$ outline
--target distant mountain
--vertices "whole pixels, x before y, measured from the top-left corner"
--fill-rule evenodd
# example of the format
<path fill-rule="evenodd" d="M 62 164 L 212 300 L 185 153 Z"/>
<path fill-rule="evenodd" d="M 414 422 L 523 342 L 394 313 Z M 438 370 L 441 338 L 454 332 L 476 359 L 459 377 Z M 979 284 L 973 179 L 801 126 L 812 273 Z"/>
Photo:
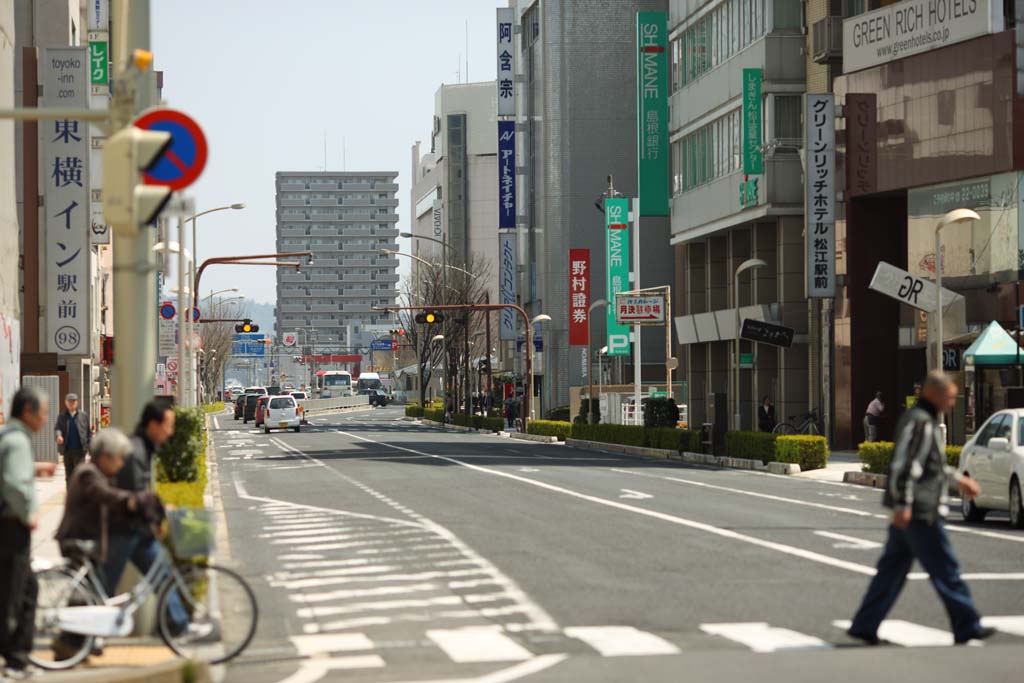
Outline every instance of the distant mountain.
<path fill-rule="evenodd" d="M 254 323 L 260 326 L 260 331 L 271 337 L 275 337 L 275 304 L 267 303 L 260 303 L 247 299 L 239 301 L 240 306 L 239 310 L 245 310 Z"/>

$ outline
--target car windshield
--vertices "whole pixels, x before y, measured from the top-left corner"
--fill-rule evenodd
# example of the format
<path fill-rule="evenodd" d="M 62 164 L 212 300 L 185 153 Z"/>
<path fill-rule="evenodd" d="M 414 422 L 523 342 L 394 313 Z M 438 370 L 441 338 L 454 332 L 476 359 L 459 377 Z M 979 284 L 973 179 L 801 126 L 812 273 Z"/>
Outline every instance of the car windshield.
<path fill-rule="evenodd" d="M 294 406 L 294 400 L 290 397 L 280 397 L 274 398 L 270 401 L 270 409 L 281 409 L 290 408 Z"/>
<path fill-rule="evenodd" d="M 303 392 L 295 392 L 291 394 L 295 399 L 299 400 L 303 400 L 307 398 L 306 394 Z"/>
<path fill-rule="evenodd" d="M 246 406 L 255 406 L 258 400 L 259 396 L 255 394 L 251 394 L 246 396 Z"/>
<path fill-rule="evenodd" d="M 348 386 L 351 384 L 351 380 L 350 376 L 344 375 L 324 375 L 324 384 L 327 386 Z"/>

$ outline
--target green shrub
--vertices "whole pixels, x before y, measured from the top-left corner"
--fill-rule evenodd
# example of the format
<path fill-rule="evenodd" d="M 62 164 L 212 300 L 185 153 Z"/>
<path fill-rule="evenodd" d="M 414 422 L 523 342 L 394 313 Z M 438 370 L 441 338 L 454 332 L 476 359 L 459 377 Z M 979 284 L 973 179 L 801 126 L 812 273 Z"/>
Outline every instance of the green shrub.
<path fill-rule="evenodd" d="M 725 435 L 725 455 L 729 457 L 758 460 L 765 464 L 776 459 L 776 435 L 765 432 L 739 431 L 728 431 Z"/>
<path fill-rule="evenodd" d="M 800 464 L 801 470 L 805 471 L 822 468 L 827 465 L 829 452 L 827 439 L 823 436 L 815 435 L 794 435 L 790 436 L 778 436 L 775 441 L 775 460 L 779 462 Z"/>
<path fill-rule="evenodd" d="M 644 426 L 648 428 L 655 428 L 676 427 L 679 417 L 679 410 L 674 400 L 670 398 L 659 398 L 648 398 L 644 411 Z"/>
<path fill-rule="evenodd" d="M 424 409 L 420 406 L 416 404 L 410 404 L 405 407 L 405 413 L 406 417 L 417 418 L 422 418 L 424 415 Z"/>
<path fill-rule="evenodd" d="M 444 422 L 445 412 L 443 408 L 439 406 L 437 407 L 425 408 L 422 415 L 423 419 L 439 422 Z"/>
<path fill-rule="evenodd" d="M 217 401 L 219 402 L 208 403 L 203 406 L 205 413 L 219 413 L 224 411 L 225 405 L 223 401 Z"/>
<path fill-rule="evenodd" d="M 671 450 L 679 452 L 700 452 L 701 446 L 700 433 L 695 431 L 673 428 L 655 428 L 646 430 L 647 446 L 654 448 Z"/>
<path fill-rule="evenodd" d="M 863 470 L 867 472 L 878 474 L 888 474 L 892 455 L 894 448 L 894 442 L 865 442 L 858 445 L 858 456 L 863 464 Z"/>
<path fill-rule="evenodd" d="M 501 417 L 475 415 L 477 416 L 473 416 L 473 427 L 477 429 L 483 429 L 495 432 L 501 432 L 505 427 L 505 420 Z"/>
<path fill-rule="evenodd" d="M 561 406 L 563 407 L 558 407 L 551 410 L 546 414 L 545 419 L 548 421 L 569 422 L 571 417 L 569 406 Z"/>
<path fill-rule="evenodd" d="M 578 416 L 573 420 L 574 424 L 585 424 L 588 422 L 587 417 L 588 408 L 591 404 L 591 399 L 583 398 L 581 401 L 581 407 Z M 600 423 L 600 418 L 599 399 L 594 397 L 591 409 L 593 413 L 593 423 Z"/>
<path fill-rule="evenodd" d="M 945 448 L 946 461 L 948 465 L 955 468 L 959 467 L 960 457 L 963 446 L 954 446 L 950 445 Z"/>
<path fill-rule="evenodd" d="M 179 406 L 174 408 L 176 421 L 174 435 L 161 448 L 157 453 L 157 481 L 170 482 L 196 482 L 205 477 L 206 428 L 205 423 L 205 413 L 202 407 L 184 408 Z"/>
<path fill-rule="evenodd" d="M 644 447 L 646 443 L 645 428 L 640 426 L 619 425 L 611 424 L 597 424 L 591 425 L 583 423 L 576 423 L 572 426 L 571 438 L 606 443 Z"/>
<path fill-rule="evenodd" d="M 552 436 L 556 437 L 562 442 L 571 435 L 572 424 L 566 420 L 559 421 L 553 420 L 532 420 L 527 423 L 527 433 L 544 436 Z M 568 409 L 566 409 L 566 415 L 568 415 Z"/>

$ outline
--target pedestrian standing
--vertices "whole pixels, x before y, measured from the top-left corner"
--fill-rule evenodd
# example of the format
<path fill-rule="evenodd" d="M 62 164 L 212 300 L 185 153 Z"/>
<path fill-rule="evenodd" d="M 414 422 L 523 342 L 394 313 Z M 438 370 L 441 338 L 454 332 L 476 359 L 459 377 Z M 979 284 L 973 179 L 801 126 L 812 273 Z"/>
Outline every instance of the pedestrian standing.
<path fill-rule="evenodd" d="M 34 477 L 39 476 L 53 476 L 55 463 L 35 463 L 32 449 L 31 434 L 40 432 L 47 422 L 48 402 L 45 394 L 33 387 L 23 387 L 14 394 L 10 412 L 12 419 L 0 432 L 0 654 L 5 660 L 5 677 L 17 680 L 31 674 L 28 659 L 34 636 L 35 610 L 38 586 L 31 567 L 31 533 L 38 525 L 38 502 L 35 495 Z"/>
<path fill-rule="evenodd" d="M 938 417 L 955 405 L 957 387 L 949 377 L 940 371 L 933 371 L 925 381 L 919 401 L 899 422 L 884 504 L 893 510 L 886 546 L 877 565 L 877 571 L 850 626 L 849 635 L 873 645 L 879 644 L 878 628 L 895 603 L 915 559 L 923 566 L 943 603 L 951 623 L 955 642 L 961 644 L 973 639 L 984 639 L 994 634 L 994 629 L 983 627 L 968 588 L 960 575 L 959 566 L 944 528 L 944 518 L 948 511 L 946 500 L 949 476 L 955 480 L 962 495 L 973 498 L 980 493 L 980 488 L 974 480 L 946 464 L 944 442 Z"/>
<path fill-rule="evenodd" d="M 79 410 L 79 397 L 73 393 L 68 393 L 65 398 L 65 410 L 61 412 L 57 419 L 55 427 L 55 435 L 58 452 L 63 456 L 65 472 L 66 486 L 69 486 L 75 468 L 83 462 L 90 446 L 91 434 L 89 416 L 85 411 Z"/>
<path fill-rule="evenodd" d="M 767 394 L 762 398 L 762 403 L 759 407 L 758 412 L 758 420 L 760 432 L 772 432 L 776 426 L 774 406 Z"/>
<path fill-rule="evenodd" d="M 869 404 L 866 410 L 864 418 L 864 422 L 865 442 L 871 442 L 877 441 L 877 430 L 881 415 L 884 411 L 885 407 L 882 401 L 882 391 L 876 391 L 874 398 Z"/>

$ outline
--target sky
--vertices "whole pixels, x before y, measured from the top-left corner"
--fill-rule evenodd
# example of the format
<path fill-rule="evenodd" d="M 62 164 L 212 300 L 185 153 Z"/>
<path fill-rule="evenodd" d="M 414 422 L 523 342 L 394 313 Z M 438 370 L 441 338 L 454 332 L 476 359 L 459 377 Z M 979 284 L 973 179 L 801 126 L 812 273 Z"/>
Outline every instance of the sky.
<path fill-rule="evenodd" d="M 435 93 L 440 84 L 466 81 L 467 27 L 470 81 L 494 80 L 494 8 L 508 4 L 500 0 L 303 0 L 296 2 L 261 0 L 160 0 L 152 3 L 152 42 L 155 68 L 164 72 L 164 104 L 192 115 L 204 130 L 210 151 L 204 174 L 185 192 L 195 199 L 197 211 L 239 202 L 248 205 L 243 211 L 222 211 L 198 220 L 198 260 L 212 257 L 275 252 L 275 172 L 324 170 L 325 153 L 328 170 L 343 170 L 399 171 L 399 229 L 409 231 L 411 146 L 420 139 L 428 151 Z M 260 302 L 275 302 L 275 274 L 272 268 L 213 266 L 204 273 L 200 294 L 237 286 L 243 295 Z"/>

